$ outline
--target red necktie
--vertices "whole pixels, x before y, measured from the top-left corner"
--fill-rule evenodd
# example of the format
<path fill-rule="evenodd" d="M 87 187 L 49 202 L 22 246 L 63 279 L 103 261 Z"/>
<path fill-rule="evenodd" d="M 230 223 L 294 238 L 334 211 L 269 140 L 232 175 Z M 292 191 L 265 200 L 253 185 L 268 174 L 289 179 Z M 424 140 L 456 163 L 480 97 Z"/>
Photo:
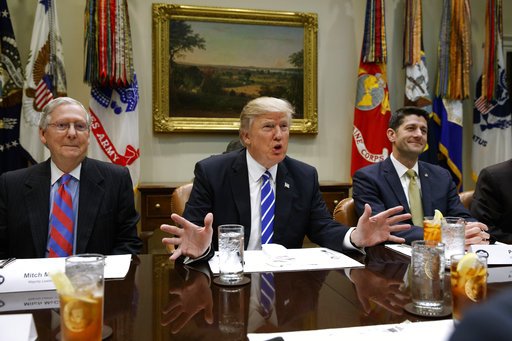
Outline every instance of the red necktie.
<path fill-rule="evenodd" d="M 71 255 L 73 251 L 73 237 L 74 221 L 75 217 L 73 207 L 71 192 L 68 184 L 72 177 L 68 174 L 64 174 L 59 180 L 59 187 L 55 194 L 54 201 L 50 218 L 50 231 L 49 252 L 48 257 L 65 257 Z"/>

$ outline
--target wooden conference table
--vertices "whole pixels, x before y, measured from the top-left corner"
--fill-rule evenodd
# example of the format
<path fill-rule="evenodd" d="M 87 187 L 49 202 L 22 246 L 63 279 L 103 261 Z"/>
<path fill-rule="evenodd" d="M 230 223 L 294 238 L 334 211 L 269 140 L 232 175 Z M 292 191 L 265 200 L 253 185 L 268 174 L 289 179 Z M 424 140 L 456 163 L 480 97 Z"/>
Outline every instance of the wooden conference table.
<path fill-rule="evenodd" d="M 208 281 L 208 277 L 199 271 L 189 270 L 182 265 L 170 262 L 167 255 L 141 255 L 133 258 L 129 273 L 124 280 L 107 281 L 105 287 L 104 325 L 112 331 L 109 340 L 245 340 L 247 332 L 254 332 L 250 316 L 250 298 L 251 284 L 241 287 L 222 287 Z M 351 269 L 349 278 L 343 270 L 283 272 L 273 274 L 276 292 L 274 314 L 270 322 L 257 327 L 257 332 L 274 332 L 349 327 L 402 322 L 406 320 L 415 321 L 432 320 L 408 313 L 402 307 L 411 301 L 402 281 L 410 259 L 381 246 L 369 248 L 365 258 L 357 254 L 352 257 L 366 264 L 365 269 Z M 58 309 L 30 310 L 9 313 L 33 313 L 40 340 L 54 340 L 59 330 Z M 488 297 L 512 287 L 512 282 L 488 284 Z M 211 324 L 206 321 L 205 309 L 212 311 Z"/>

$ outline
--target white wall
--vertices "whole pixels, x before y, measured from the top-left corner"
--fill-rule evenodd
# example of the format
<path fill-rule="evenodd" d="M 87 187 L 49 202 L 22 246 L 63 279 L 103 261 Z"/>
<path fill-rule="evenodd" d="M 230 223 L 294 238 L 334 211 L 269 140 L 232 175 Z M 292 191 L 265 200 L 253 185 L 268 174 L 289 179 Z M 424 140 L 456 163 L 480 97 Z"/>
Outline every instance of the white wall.
<path fill-rule="evenodd" d="M 293 135 L 290 141 L 289 155 L 318 167 L 320 180 L 350 181 L 351 136 L 357 72 L 364 24 L 365 0 L 260 0 L 256 1 L 228 0 L 202 0 L 190 1 L 182 0 L 177 4 L 317 13 L 319 20 L 318 43 L 318 100 L 319 132 L 317 136 Z M 139 82 L 140 96 L 141 182 L 188 181 L 192 176 L 195 162 L 210 155 L 222 152 L 228 143 L 237 134 L 154 134 L 152 130 L 152 35 L 151 0 L 128 0 L 132 32 L 135 66 Z M 58 0 L 59 23 L 64 45 L 64 58 L 67 72 L 68 94 L 87 104 L 89 89 L 83 82 L 83 15 L 85 7 L 85 0 Z M 386 0 L 385 4 L 388 52 L 388 81 L 392 111 L 403 104 L 402 35 L 404 0 Z M 427 0 L 423 2 L 424 18 L 424 40 L 431 85 L 435 82 L 438 37 L 442 0 Z M 36 4 L 37 0 L 7 0 L 11 14 L 22 59 L 27 61 Z M 480 47 L 483 40 L 485 0 L 471 0 L 474 61 L 472 92 L 476 81 L 476 71 L 480 72 L 482 61 Z M 465 105 L 464 164 L 465 188 L 473 187 L 469 179 L 472 108 L 468 99 Z M 512 24 L 506 17 L 512 7 L 512 0 L 504 0 L 504 34 L 512 35 Z M 162 4 L 173 2 L 161 0 Z"/>

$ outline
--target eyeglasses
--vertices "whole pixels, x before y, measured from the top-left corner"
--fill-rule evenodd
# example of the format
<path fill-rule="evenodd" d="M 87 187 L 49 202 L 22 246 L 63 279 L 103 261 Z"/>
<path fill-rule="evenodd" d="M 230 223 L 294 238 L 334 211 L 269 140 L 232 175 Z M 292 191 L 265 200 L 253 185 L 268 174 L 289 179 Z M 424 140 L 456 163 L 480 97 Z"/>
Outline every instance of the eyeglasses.
<path fill-rule="evenodd" d="M 88 130 L 89 129 L 88 125 L 84 122 L 59 122 L 55 123 L 50 123 L 47 125 L 54 127 L 57 131 L 62 132 L 68 131 L 71 125 L 73 126 L 76 131 L 80 132 L 84 132 Z"/>

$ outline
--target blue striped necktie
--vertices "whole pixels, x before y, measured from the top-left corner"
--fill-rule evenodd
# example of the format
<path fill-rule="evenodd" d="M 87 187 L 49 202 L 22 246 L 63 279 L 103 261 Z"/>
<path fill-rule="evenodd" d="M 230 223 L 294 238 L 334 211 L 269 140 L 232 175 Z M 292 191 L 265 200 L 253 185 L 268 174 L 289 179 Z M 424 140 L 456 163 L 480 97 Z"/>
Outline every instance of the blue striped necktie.
<path fill-rule="evenodd" d="M 274 278 L 273 273 L 262 273 L 260 279 L 260 299 L 261 311 L 263 318 L 267 319 L 271 316 L 273 309 L 275 295 Z"/>
<path fill-rule="evenodd" d="M 55 194 L 50 220 L 50 236 L 48 257 L 65 257 L 71 255 L 73 251 L 73 234 L 75 215 L 73 209 L 73 205 L 71 191 L 68 185 L 72 178 L 69 174 L 64 174 L 59 180 L 59 187 Z"/>
<path fill-rule="evenodd" d="M 273 233 L 274 212 L 275 202 L 275 197 L 271 186 L 270 179 L 270 174 L 267 170 L 262 176 L 261 197 L 261 243 L 263 244 L 272 243 Z"/>
<path fill-rule="evenodd" d="M 261 199 L 261 240 L 262 244 L 272 243 L 273 235 L 274 209 L 275 207 L 275 198 L 270 181 L 271 175 L 267 170 L 262 176 Z M 262 273 L 260 279 L 260 303 L 262 311 L 262 315 L 266 320 L 270 317 L 272 313 L 275 295 L 274 282 L 274 278 L 273 273 Z"/>

